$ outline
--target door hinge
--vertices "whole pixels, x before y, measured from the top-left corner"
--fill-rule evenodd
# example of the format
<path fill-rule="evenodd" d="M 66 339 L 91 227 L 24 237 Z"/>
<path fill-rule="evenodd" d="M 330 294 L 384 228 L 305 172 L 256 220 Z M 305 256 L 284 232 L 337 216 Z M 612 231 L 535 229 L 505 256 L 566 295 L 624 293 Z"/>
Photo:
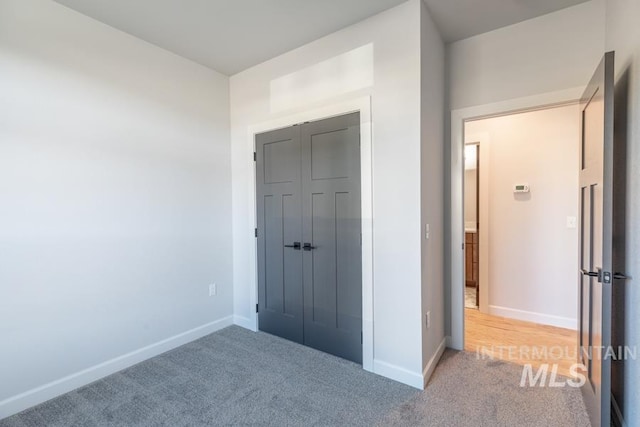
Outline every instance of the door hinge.
<path fill-rule="evenodd" d="M 465 244 L 463 242 L 462 244 L 462 250 L 466 249 L 465 248 Z"/>
<path fill-rule="evenodd" d="M 259 311 L 259 306 L 260 305 L 256 304 L 256 313 L 260 312 Z"/>
<path fill-rule="evenodd" d="M 257 152 L 253 152 L 253 161 L 257 161 Z"/>
<path fill-rule="evenodd" d="M 361 344 L 363 344 L 363 333 L 361 330 Z"/>
<path fill-rule="evenodd" d="M 256 228 L 254 228 L 254 237 L 258 238 L 256 237 L 258 237 L 258 229 Z"/>

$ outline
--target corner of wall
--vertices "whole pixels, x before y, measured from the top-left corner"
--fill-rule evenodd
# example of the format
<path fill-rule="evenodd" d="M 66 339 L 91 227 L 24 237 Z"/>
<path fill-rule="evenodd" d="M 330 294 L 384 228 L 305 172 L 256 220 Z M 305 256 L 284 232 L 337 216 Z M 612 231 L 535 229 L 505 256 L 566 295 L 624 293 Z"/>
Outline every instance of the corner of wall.
<path fill-rule="evenodd" d="M 443 164 L 445 143 L 446 71 L 445 45 L 425 3 L 421 0 L 420 7 L 421 104 L 421 231 L 420 229 L 422 258 L 421 273 L 422 287 L 421 291 L 422 305 L 421 313 L 423 382 L 425 386 L 445 348 L 445 288 L 444 273 L 445 261 L 443 251 L 445 244 L 445 217 L 444 168 Z M 427 316 L 430 322 L 427 326 Z"/>

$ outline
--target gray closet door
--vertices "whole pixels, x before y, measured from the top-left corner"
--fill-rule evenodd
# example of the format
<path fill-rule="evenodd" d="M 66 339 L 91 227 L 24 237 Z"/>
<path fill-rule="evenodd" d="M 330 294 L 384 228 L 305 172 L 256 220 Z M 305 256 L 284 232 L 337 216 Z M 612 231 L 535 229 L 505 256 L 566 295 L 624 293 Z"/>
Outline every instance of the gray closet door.
<path fill-rule="evenodd" d="M 306 345 L 362 364 L 362 337 L 361 216 L 359 126 L 359 112 L 344 116 L 308 123 L 301 127 L 303 208 L 304 340 Z"/>
<path fill-rule="evenodd" d="M 362 364 L 361 206 L 360 184 L 359 113 L 346 115 L 256 135 L 258 244 L 259 329 Z"/>
<path fill-rule="evenodd" d="M 302 251 L 293 243 L 302 241 L 301 180 L 301 157 L 300 134 L 298 126 L 256 135 L 257 226 L 259 309 L 259 329 L 302 344 L 303 338 Z"/>

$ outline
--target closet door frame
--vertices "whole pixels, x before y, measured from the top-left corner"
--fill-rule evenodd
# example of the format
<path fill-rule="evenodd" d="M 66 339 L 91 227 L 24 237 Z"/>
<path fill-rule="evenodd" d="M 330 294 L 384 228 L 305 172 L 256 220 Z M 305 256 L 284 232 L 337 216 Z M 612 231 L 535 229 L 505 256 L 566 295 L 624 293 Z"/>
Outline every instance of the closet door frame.
<path fill-rule="evenodd" d="M 374 321 L 373 302 L 373 244 L 372 163 L 373 155 L 371 109 L 371 96 L 363 97 L 311 110 L 298 112 L 284 117 L 248 126 L 247 141 L 247 161 L 250 165 L 251 176 L 247 177 L 250 201 L 250 211 L 246 228 L 246 242 L 252 250 L 253 256 L 247 263 L 250 283 L 249 308 L 252 315 L 251 319 L 237 318 L 235 322 L 254 331 L 258 331 L 258 317 L 255 311 L 258 301 L 257 240 L 254 231 L 257 227 L 256 182 L 256 165 L 253 155 L 255 148 L 255 135 L 307 122 L 320 120 L 356 112 L 360 113 L 361 216 L 362 234 L 362 293 L 363 369 L 373 372 L 374 341 L 373 332 Z"/>

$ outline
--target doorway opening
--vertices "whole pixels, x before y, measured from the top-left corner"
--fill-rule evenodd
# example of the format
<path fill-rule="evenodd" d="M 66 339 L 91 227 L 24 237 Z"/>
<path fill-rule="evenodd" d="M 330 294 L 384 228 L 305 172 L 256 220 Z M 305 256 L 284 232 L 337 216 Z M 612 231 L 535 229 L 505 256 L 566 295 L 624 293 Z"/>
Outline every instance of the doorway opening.
<path fill-rule="evenodd" d="M 464 260 L 461 283 L 453 284 L 464 288 L 463 330 L 465 350 L 537 368 L 543 364 L 556 365 L 559 374 L 568 375 L 577 355 L 577 310 L 578 232 L 577 227 L 578 205 L 578 170 L 580 127 L 579 107 L 576 101 L 560 105 L 553 105 L 468 119 L 463 124 L 464 167 L 462 188 Z M 551 347 L 555 353 L 549 354 Z"/>
<path fill-rule="evenodd" d="M 611 350 L 612 299 L 611 285 L 616 280 L 630 280 L 627 274 L 613 269 L 624 265 L 622 259 L 614 260 L 615 234 L 624 235 L 624 221 L 614 224 L 613 217 L 624 205 L 623 187 L 624 171 L 616 171 L 614 160 L 624 159 L 624 146 L 616 146 L 614 135 L 614 52 L 606 52 L 587 87 L 539 95 L 487 105 L 456 110 L 452 111 L 451 174 L 451 277 L 451 332 L 449 346 L 463 351 L 469 343 L 465 340 L 464 278 L 464 230 L 464 185 L 463 152 L 468 124 L 484 119 L 577 104 L 578 130 L 578 173 L 579 211 L 576 225 L 579 231 L 579 267 L 572 281 L 579 295 L 574 329 L 571 334 L 580 345 L 573 360 L 580 387 L 592 424 L 610 424 L 611 396 L 611 357 L 606 354 Z M 510 182 L 515 195 L 529 188 L 533 196 L 539 194 L 523 182 Z M 483 256 L 487 260 L 486 251 L 480 249 L 480 289 L 487 289 L 482 272 Z M 554 271 L 549 271 L 543 265 L 535 267 L 546 273 L 545 280 L 555 280 Z M 574 228 L 573 221 L 567 217 L 566 228 Z M 509 220 L 518 220 L 522 217 L 516 211 Z M 553 249 L 554 240 L 546 243 L 549 250 Z M 481 232 L 480 247 L 485 235 L 491 233 Z M 489 296 L 503 297 L 492 290 Z M 540 211 L 545 212 L 551 205 L 544 205 Z M 554 169 L 545 165 L 551 176 Z M 537 270 L 528 270 L 521 273 L 531 274 Z M 536 336 L 536 332 L 529 332 L 527 336 Z M 550 296 L 557 298 L 555 290 Z M 479 301 L 482 310 L 483 297 Z M 510 238 L 512 245 L 517 239 Z M 480 193 L 483 187 L 481 178 Z"/>

